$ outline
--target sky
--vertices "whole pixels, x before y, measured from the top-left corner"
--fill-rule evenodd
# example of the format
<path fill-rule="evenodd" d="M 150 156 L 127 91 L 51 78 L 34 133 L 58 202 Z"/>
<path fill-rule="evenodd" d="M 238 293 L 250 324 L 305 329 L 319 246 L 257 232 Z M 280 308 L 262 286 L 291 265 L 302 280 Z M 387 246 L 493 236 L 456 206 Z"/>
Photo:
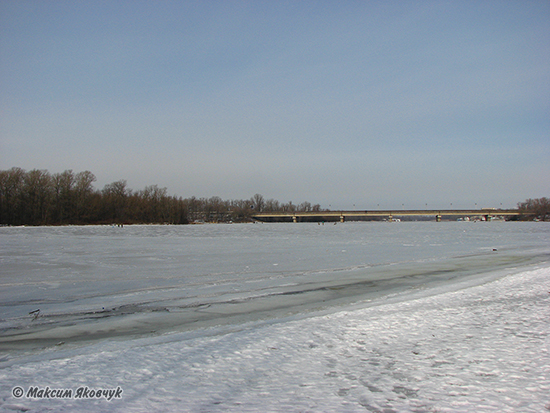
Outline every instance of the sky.
<path fill-rule="evenodd" d="M 550 197 L 550 2 L 546 0 L 468 1 L 261 1 L 121 1 L 81 0 L 62 1 L 0 0 L 0 168 L 46 169 L 51 173 L 90 170 L 97 178 L 95 188 L 123 179 L 133 191 L 155 184 L 182 198 L 219 196 L 224 199 L 247 199 L 258 193 L 281 202 L 309 202 L 333 209 L 350 209 L 514 207 L 526 198 Z"/>

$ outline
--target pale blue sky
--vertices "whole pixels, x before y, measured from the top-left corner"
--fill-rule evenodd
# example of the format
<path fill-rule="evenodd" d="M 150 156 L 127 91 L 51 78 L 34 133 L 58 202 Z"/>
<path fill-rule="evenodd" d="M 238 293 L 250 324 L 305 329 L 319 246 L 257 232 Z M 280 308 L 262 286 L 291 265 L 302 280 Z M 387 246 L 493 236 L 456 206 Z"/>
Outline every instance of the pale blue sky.
<path fill-rule="evenodd" d="M 51 172 L 91 170 L 97 177 L 96 188 L 124 178 L 136 190 L 151 184 L 167 187 L 171 195 L 247 199 L 256 193 L 285 202 L 309 201 L 333 208 L 428 208 L 513 207 L 524 198 L 550 196 L 550 2 L 546 0 L 494 1 L 30 1 L 0 0 L 0 168 L 47 169 Z"/>

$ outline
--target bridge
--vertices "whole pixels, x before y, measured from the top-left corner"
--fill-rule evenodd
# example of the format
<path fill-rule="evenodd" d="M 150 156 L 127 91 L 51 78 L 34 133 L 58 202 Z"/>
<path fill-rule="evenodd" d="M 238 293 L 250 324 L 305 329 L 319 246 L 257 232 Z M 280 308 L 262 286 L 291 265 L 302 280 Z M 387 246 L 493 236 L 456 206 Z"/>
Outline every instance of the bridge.
<path fill-rule="evenodd" d="M 390 221 L 397 219 L 397 217 L 419 216 L 428 217 L 434 217 L 437 222 L 441 221 L 443 217 L 456 218 L 477 217 L 488 221 L 495 217 L 502 217 L 507 218 L 520 215 L 522 214 L 516 209 L 504 209 L 482 208 L 483 209 L 465 210 L 382 210 L 360 211 L 356 210 L 352 211 L 336 211 L 288 212 L 261 212 L 253 214 L 252 218 L 259 221 L 268 222 L 300 222 L 308 221 L 312 222 L 329 221 L 336 221 L 345 222 L 346 220 L 372 219 L 384 219 Z"/>

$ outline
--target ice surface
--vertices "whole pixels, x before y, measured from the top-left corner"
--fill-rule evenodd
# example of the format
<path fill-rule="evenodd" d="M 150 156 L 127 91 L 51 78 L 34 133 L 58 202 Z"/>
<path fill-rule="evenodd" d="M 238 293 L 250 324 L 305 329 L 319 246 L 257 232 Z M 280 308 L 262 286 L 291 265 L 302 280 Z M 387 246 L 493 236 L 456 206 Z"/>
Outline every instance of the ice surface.
<path fill-rule="evenodd" d="M 550 410 L 550 268 L 544 258 L 544 245 L 548 246 L 548 226 L 516 226 L 514 222 L 482 228 L 450 226 L 449 231 L 471 231 L 470 239 L 433 234 L 445 227 L 413 227 L 405 223 L 387 226 L 395 234 L 383 236 L 384 227 L 376 231 L 379 241 L 361 237 L 361 233 L 375 230 L 367 224 L 338 226 L 339 234 L 311 243 L 321 229 L 310 226 L 272 226 L 259 230 L 245 227 L 251 237 L 269 244 L 267 256 L 257 259 L 264 247 L 254 247 L 250 256 L 217 267 L 202 261 L 191 282 L 222 302 L 231 293 L 247 298 L 266 290 L 302 287 L 309 282 L 323 285 L 340 275 L 355 288 L 360 277 L 395 280 L 374 295 L 345 295 L 341 301 L 305 311 L 286 311 L 272 317 L 238 318 L 230 322 L 135 337 L 125 336 L 91 341 L 84 346 L 70 343 L 38 349 L 14 358 L 12 350 L 3 350 L 0 362 L 0 411 L 165 411 L 216 412 L 297 411 L 347 412 L 456 411 L 541 412 Z M 170 281 L 157 290 L 138 279 L 139 289 L 128 285 L 140 271 L 128 260 L 121 271 L 116 261 L 112 267 L 117 279 L 124 281 L 88 295 L 85 289 L 64 289 L 75 269 L 75 246 L 69 256 L 57 255 L 47 249 L 36 255 L 42 261 L 47 253 L 52 254 L 47 263 L 64 261 L 56 290 L 64 291 L 48 302 L 60 312 L 80 315 L 71 319 L 73 329 L 85 324 L 78 317 L 93 304 L 112 296 L 119 303 L 157 305 L 151 300 L 135 299 L 160 292 L 162 305 L 174 310 L 180 302 L 200 296 L 195 290 L 190 298 L 183 295 L 176 276 L 180 262 L 166 245 L 181 243 L 181 234 L 163 237 L 162 247 L 167 277 L 157 279 Z M 31 386 L 75 389 L 81 386 L 124 389 L 121 400 L 103 400 L 14 398 L 11 390 L 18 385 L 26 390 Z M 115 250 L 102 239 L 105 248 L 112 252 L 103 252 L 99 242 L 93 256 L 77 255 L 90 262 L 90 271 L 80 268 L 76 274 L 90 279 Z M 19 240 L 11 240 L 11 258 L 4 254 L 1 259 L 16 269 L 14 261 L 21 260 L 31 269 L 35 264 L 20 257 Z M 2 269 L 3 291 L 11 291 L 10 301 L 22 309 L 25 302 L 10 289 L 14 280 Z M 138 323 L 162 321 L 163 312 L 132 312 Z M 334 256 L 347 253 L 347 258 L 333 262 L 324 258 L 314 259 L 316 244 Z M 143 233 L 119 251 L 128 254 L 144 245 Z M 241 284 L 236 279 L 238 265 L 252 268 Z M 292 248 L 301 243 L 309 253 L 280 247 L 283 236 Z M 41 279 L 31 272 L 19 281 L 29 286 Z M 2 316 L 5 323 L 20 321 L 16 310 Z M 25 243 L 49 242 L 24 232 Z M 372 245 L 376 253 L 361 253 L 362 242 Z M 411 279 L 420 281 L 401 285 L 406 273 L 415 275 Z M 232 228 L 234 245 L 244 240 Z M 397 251 L 390 259 L 383 244 Z M 126 326 L 128 317 L 111 317 Z M 441 245 L 436 253 L 426 247 L 430 244 Z M 216 292 L 216 276 L 225 280 Z M 156 229 L 149 229 L 148 237 L 159 236 Z M 196 254 L 203 254 L 203 244 L 198 242 Z M 253 235 L 268 228 L 271 234 Z M 206 288 L 196 281 L 204 276 Z M 151 255 L 150 259 L 160 251 L 152 247 Z M 89 252 L 91 240 L 83 239 Z M 70 245 L 63 233 L 59 239 Z M 415 242 L 419 247 L 403 246 Z M 79 231 L 103 231 L 84 228 Z"/>
<path fill-rule="evenodd" d="M 541 412 L 550 409 L 550 269 L 542 268 L 506 277 L 484 285 L 403 302 L 341 312 L 306 319 L 253 327 L 242 326 L 234 331 L 219 335 L 190 338 L 181 333 L 171 336 L 116 343 L 97 343 L 83 353 L 13 365 L 0 371 L 2 410 L 54 411 L 205 411 L 209 412 L 274 411 L 454 411 Z M 124 391 L 122 400 L 67 400 L 13 399 L 10 389 L 17 384 L 26 389 L 32 385 L 62 388 L 122 386 Z"/>

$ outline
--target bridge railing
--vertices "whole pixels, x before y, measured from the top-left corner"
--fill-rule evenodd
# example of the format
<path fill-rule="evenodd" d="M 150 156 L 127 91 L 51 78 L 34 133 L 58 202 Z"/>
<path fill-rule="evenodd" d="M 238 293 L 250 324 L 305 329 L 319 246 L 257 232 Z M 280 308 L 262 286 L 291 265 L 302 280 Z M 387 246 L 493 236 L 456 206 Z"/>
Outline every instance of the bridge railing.
<path fill-rule="evenodd" d="M 498 216 L 505 217 L 517 216 L 522 214 L 516 209 L 487 209 L 467 210 L 460 210 L 456 209 L 450 210 L 356 210 L 344 211 L 346 210 L 335 211 L 331 210 L 325 211 L 292 211 L 260 212 L 252 215 L 253 218 L 259 220 L 291 220 L 295 222 L 308 218 L 336 218 L 343 222 L 348 218 L 386 218 L 391 220 L 396 217 L 417 216 L 433 216 L 438 222 L 444 216 L 481 217 L 487 219 Z"/>

